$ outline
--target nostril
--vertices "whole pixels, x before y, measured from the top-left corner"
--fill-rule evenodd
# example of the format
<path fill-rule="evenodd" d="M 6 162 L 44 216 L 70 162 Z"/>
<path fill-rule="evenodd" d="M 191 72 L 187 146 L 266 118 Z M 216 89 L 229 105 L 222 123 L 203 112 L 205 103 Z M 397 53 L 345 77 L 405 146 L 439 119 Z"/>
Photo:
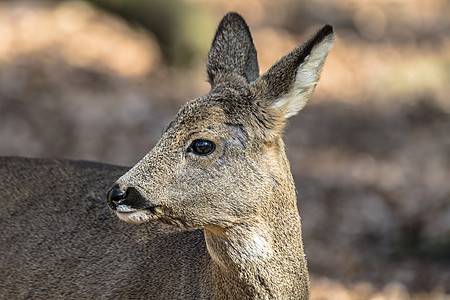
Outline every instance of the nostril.
<path fill-rule="evenodd" d="M 114 186 L 107 191 L 106 195 L 109 206 L 113 209 L 114 209 L 118 206 L 117 205 L 121 204 L 126 197 L 127 196 L 126 192 L 124 192 L 118 189 L 118 186 Z"/>

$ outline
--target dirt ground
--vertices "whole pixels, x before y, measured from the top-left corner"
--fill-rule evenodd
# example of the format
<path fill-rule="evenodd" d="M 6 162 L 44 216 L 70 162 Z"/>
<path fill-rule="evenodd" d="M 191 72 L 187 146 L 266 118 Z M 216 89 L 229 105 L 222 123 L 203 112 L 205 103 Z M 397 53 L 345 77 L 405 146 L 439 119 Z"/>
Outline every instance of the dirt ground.
<path fill-rule="evenodd" d="M 287 150 L 298 191 L 300 212 L 303 224 L 303 234 L 312 280 L 312 299 L 450 299 L 450 99 L 450 43 L 447 23 L 431 37 L 423 32 L 424 45 L 436 45 L 432 49 L 422 45 L 420 38 L 409 48 L 391 43 L 383 48 L 378 42 L 369 47 L 350 34 L 339 37 L 339 32 L 348 30 L 348 25 L 336 18 L 338 38 L 326 64 L 322 80 L 308 106 L 290 121 L 285 137 Z M 0 48 L 0 155 L 15 155 L 93 160 L 123 165 L 133 165 L 157 142 L 163 128 L 186 100 L 208 91 L 202 66 L 184 70 L 166 66 L 156 40 L 150 35 L 135 30 L 123 21 L 86 5 L 73 2 L 64 6 L 44 2 L 0 5 L 0 39 L 6 40 Z M 254 34 L 263 70 L 295 43 L 302 40 L 286 26 L 275 35 L 280 39 L 280 46 L 269 55 L 270 41 L 264 41 L 276 30 L 257 25 Z M 383 1 L 375 1 L 370 9 L 383 11 Z M 361 34 L 376 34 L 376 29 L 366 25 Z M 450 9 L 439 1 L 431 1 L 441 9 Z M 75 41 L 92 46 L 86 52 Z M 215 10 L 228 9 L 219 1 Z M 255 24 L 264 23 L 256 17 L 250 17 Z M 38 35 L 50 27 L 52 34 Z"/>

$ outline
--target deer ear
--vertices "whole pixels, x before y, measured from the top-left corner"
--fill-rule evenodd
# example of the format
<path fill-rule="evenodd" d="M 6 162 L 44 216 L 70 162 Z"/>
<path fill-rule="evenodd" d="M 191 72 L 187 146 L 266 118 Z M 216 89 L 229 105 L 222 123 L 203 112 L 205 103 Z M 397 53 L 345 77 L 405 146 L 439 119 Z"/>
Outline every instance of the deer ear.
<path fill-rule="evenodd" d="M 223 80 L 230 75 L 237 75 L 242 77 L 249 83 L 255 81 L 259 76 L 259 70 L 256 51 L 249 28 L 243 18 L 238 13 L 228 13 L 222 20 L 219 25 L 217 30 L 210 50 L 208 56 L 206 67 L 209 81 L 212 86 Z"/>
<path fill-rule="evenodd" d="M 269 107 L 273 110 L 276 110 L 277 115 L 283 115 L 288 118 L 298 113 L 304 107 L 311 95 L 319 79 L 323 64 L 328 53 L 333 45 L 334 37 L 332 26 L 326 25 L 306 42 L 293 50 L 273 66 L 255 82 L 260 99 L 264 99 L 265 107 Z"/>

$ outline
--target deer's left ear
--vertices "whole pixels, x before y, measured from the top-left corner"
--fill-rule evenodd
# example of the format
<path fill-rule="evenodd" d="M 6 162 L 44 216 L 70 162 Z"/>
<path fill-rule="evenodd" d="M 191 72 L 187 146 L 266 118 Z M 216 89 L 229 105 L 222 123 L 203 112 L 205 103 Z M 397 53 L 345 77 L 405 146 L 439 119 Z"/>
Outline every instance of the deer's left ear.
<path fill-rule="evenodd" d="M 210 50 L 208 56 L 206 67 L 209 81 L 212 87 L 221 82 L 229 83 L 229 76 L 238 76 L 244 78 L 247 83 L 252 82 L 257 79 L 259 75 L 259 71 L 257 59 L 257 55 L 250 31 L 244 19 L 239 14 L 231 12 L 224 16 L 218 27 Z"/>
<path fill-rule="evenodd" d="M 306 104 L 318 82 L 325 59 L 334 42 L 333 26 L 326 25 L 317 32 L 310 40 L 294 49 L 273 66 L 252 85 L 256 88 L 259 99 L 263 99 L 263 106 L 267 108 L 279 116 L 284 116 L 284 118 L 288 118 L 298 113 Z"/>

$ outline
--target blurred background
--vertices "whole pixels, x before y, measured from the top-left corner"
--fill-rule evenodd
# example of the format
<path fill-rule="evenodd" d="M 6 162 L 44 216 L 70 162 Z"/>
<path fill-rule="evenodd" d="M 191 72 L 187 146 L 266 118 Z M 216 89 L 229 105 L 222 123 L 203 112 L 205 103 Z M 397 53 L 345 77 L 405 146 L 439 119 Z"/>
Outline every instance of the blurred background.
<path fill-rule="evenodd" d="M 121 165 L 132 165 L 153 147 L 165 126 L 184 102 L 208 92 L 204 63 L 217 24 L 227 11 L 237 11 L 245 17 L 253 33 L 262 72 L 325 23 L 333 24 L 337 35 L 336 42 L 326 62 L 321 81 L 307 107 L 290 121 L 285 140 L 299 194 L 299 207 L 303 222 L 304 239 L 312 280 L 312 299 L 450 299 L 450 4 L 448 0 L 411 1 L 391 0 L 285 0 L 277 1 L 261 0 L 132 0 L 44 1 L 0 1 L 0 155 L 14 155 L 92 160 Z"/>

